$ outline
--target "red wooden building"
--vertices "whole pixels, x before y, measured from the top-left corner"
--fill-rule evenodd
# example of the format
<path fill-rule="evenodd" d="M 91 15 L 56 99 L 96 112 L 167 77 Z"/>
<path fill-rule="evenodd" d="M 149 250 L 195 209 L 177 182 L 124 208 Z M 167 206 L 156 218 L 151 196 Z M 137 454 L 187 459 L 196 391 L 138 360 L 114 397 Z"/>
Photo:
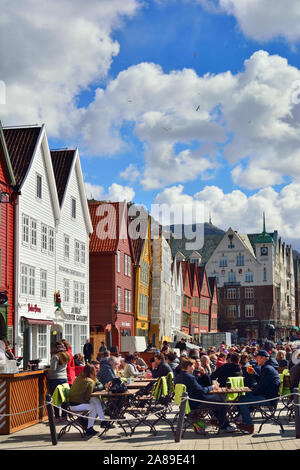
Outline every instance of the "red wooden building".
<path fill-rule="evenodd" d="M 93 233 L 90 237 L 89 255 L 90 259 L 90 321 L 91 339 L 94 343 L 94 353 L 98 352 L 100 341 L 104 341 L 108 347 L 118 347 L 119 351 L 122 350 L 121 343 L 122 336 L 134 336 L 134 257 L 131 240 L 128 236 L 127 202 L 107 202 L 89 201 L 89 207 L 93 228 Z"/>
<path fill-rule="evenodd" d="M 209 284 L 206 272 L 204 267 L 198 267 L 198 272 L 200 291 L 200 303 L 199 322 L 200 334 L 209 332 L 209 325 L 210 303 L 211 297 Z"/>
<path fill-rule="evenodd" d="M 183 297 L 182 310 L 182 324 L 181 331 L 189 335 L 190 335 L 191 317 L 191 310 L 192 288 L 192 282 L 190 266 L 190 261 L 181 261 L 182 269 L 182 276 L 184 293 Z"/>
<path fill-rule="evenodd" d="M 199 323 L 200 301 L 200 287 L 198 273 L 197 265 L 194 263 L 190 263 L 190 267 L 192 283 L 192 287 L 191 310 L 191 328 L 190 333 L 197 342 L 199 339 Z"/>
<path fill-rule="evenodd" d="M 17 190 L 16 183 L 9 157 L 1 124 L 0 122 L 0 297 L 4 303 L 0 303 L 0 335 L 6 336 L 13 347 L 14 308 L 14 217 L 14 208 L 17 198 Z"/>
<path fill-rule="evenodd" d="M 210 306 L 210 311 L 209 330 L 211 332 L 217 332 L 218 330 L 218 293 L 216 277 L 208 277 L 208 279 L 210 290 L 211 297 Z"/>

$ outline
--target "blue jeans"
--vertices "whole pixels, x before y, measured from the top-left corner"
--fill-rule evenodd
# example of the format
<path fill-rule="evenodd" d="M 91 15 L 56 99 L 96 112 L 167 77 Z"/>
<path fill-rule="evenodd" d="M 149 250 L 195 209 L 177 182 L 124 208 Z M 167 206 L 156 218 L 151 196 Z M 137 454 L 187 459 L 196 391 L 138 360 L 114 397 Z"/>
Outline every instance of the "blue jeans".
<path fill-rule="evenodd" d="M 251 411 L 251 405 L 245 404 L 246 405 L 242 405 L 238 406 L 242 417 L 242 421 L 244 424 L 253 425 L 253 421 L 252 421 L 250 413 Z M 254 395 L 253 392 L 248 392 L 250 393 L 246 393 L 246 395 L 240 397 L 239 402 L 247 402 L 245 403 L 252 402 L 257 402 L 264 401 L 263 405 L 264 404 L 268 404 L 269 403 L 265 401 L 266 399 L 267 398 L 259 395 Z"/>

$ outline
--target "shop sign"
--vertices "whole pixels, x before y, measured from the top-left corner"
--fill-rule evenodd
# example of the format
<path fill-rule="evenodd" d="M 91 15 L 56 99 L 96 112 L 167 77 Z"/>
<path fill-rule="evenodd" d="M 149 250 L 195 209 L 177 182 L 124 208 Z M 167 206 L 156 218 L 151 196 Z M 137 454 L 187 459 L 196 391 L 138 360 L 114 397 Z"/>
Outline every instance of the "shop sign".
<path fill-rule="evenodd" d="M 37 307 L 36 303 L 34 306 L 32 304 L 28 304 L 28 312 L 42 313 L 41 312 L 41 308 Z"/>
<path fill-rule="evenodd" d="M 122 322 L 121 325 L 123 327 L 131 327 L 131 323 L 126 322 Z"/>

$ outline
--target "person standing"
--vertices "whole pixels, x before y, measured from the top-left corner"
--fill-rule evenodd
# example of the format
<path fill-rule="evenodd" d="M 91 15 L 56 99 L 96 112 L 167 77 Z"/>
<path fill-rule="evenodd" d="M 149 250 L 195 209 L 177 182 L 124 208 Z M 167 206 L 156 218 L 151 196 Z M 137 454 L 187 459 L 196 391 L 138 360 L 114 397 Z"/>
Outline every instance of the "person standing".
<path fill-rule="evenodd" d="M 91 362 L 93 351 L 93 346 L 89 339 L 86 339 L 86 342 L 84 346 L 83 351 L 84 359 L 86 364 Z"/>
<path fill-rule="evenodd" d="M 57 386 L 63 384 L 68 383 L 67 372 L 67 365 L 70 359 L 70 357 L 65 347 L 62 343 L 56 343 L 52 355 L 49 369 L 47 369 L 47 375 L 49 391 L 52 396 Z M 54 410 L 55 416 L 58 422 L 60 419 L 59 412 L 59 408 L 55 406 Z"/>
<path fill-rule="evenodd" d="M 67 365 L 67 377 L 69 385 L 70 386 L 72 385 L 74 381 L 76 376 L 75 369 L 75 363 L 74 358 L 72 353 L 72 349 L 70 344 L 66 339 L 62 339 L 61 343 L 65 346 L 66 350 L 70 357 L 70 359 Z"/>

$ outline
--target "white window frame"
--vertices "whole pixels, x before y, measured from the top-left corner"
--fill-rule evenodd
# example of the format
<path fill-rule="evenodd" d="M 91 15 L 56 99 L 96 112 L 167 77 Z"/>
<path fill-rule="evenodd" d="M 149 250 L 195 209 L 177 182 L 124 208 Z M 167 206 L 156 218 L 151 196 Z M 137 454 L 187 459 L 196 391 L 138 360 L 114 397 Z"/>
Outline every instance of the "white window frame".
<path fill-rule="evenodd" d="M 69 261 L 70 257 L 70 236 L 65 234 L 64 235 L 64 259 Z"/>
<path fill-rule="evenodd" d="M 77 202 L 76 198 L 72 197 L 71 198 L 71 216 L 72 220 L 76 220 L 77 210 Z"/>
<path fill-rule="evenodd" d="M 30 220 L 30 244 L 31 248 L 36 249 L 37 247 L 37 220 L 32 218 Z"/>
<path fill-rule="evenodd" d="M 79 287 L 80 291 L 79 292 L 80 301 L 80 305 L 85 305 L 85 284 L 83 283 L 78 283 L 80 284 Z"/>
<path fill-rule="evenodd" d="M 117 287 L 117 298 L 118 306 L 118 310 L 121 311 L 121 287 Z"/>
<path fill-rule="evenodd" d="M 43 269 L 41 269 L 40 272 L 40 291 L 42 301 L 47 299 L 47 271 Z"/>
<path fill-rule="evenodd" d="M 43 224 L 41 226 L 41 249 L 43 252 L 47 252 L 48 248 L 48 229 L 47 225 Z"/>
<path fill-rule="evenodd" d="M 80 283 L 78 281 L 74 281 L 74 303 L 75 305 L 79 305 L 79 298 L 80 300 L 79 296 L 80 294 L 79 285 Z"/>
<path fill-rule="evenodd" d="M 53 228 L 52 227 L 48 227 L 48 242 L 49 252 L 50 254 L 54 254 L 55 248 L 55 232 Z"/>
<path fill-rule="evenodd" d="M 36 194 L 35 194 L 37 199 L 42 199 L 42 187 L 43 179 L 41 175 L 37 173 L 36 174 Z M 40 185 L 39 186 L 38 181 L 40 181 Z"/>
<path fill-rule="evenodd" d="M 117 252 L 117 272 L 120 273 L 121 265 L 121 253 L 119 249 Z"/>
<path fill-rule="evenodd" d="M 22 217 L 22 242 L 24 245 L 28 245 L 29 243 L 29 236 L 30 218 L 25 214 L 23 214 Z"/>
<path fill-rule="evenodd" d="M 86 261 L 86 248 L 85 243 L 80 243 L 80 263 L 83 265 L 85 265 Z"/>
<path fill-rule="evenodd" d="M 254 316 L 254 304 L 246 304 L 245 307 L 245 318 L 253 318 Z"/>
<path fill-rule="evenodd" d="M 69 303 L 70 301 L 70 280 L 65 278 L 63 279 L 64 293 L 63 298 L 65 303 Z"/>
<path fill-rule="evenodd" d="M 47 349 L 48 338 L 47 325 L 38 325 L 37 332 L 37 342 L 38 348 L 37 355 L 38 353 L 38 358 L 42 360 L 47 358 Z"/>
<path fill-rule="evenodd" d="M 74 260 L 76 264 L 80 264 L 80 242 L 77 240 L 75 240 L 74 247 Z"/>

